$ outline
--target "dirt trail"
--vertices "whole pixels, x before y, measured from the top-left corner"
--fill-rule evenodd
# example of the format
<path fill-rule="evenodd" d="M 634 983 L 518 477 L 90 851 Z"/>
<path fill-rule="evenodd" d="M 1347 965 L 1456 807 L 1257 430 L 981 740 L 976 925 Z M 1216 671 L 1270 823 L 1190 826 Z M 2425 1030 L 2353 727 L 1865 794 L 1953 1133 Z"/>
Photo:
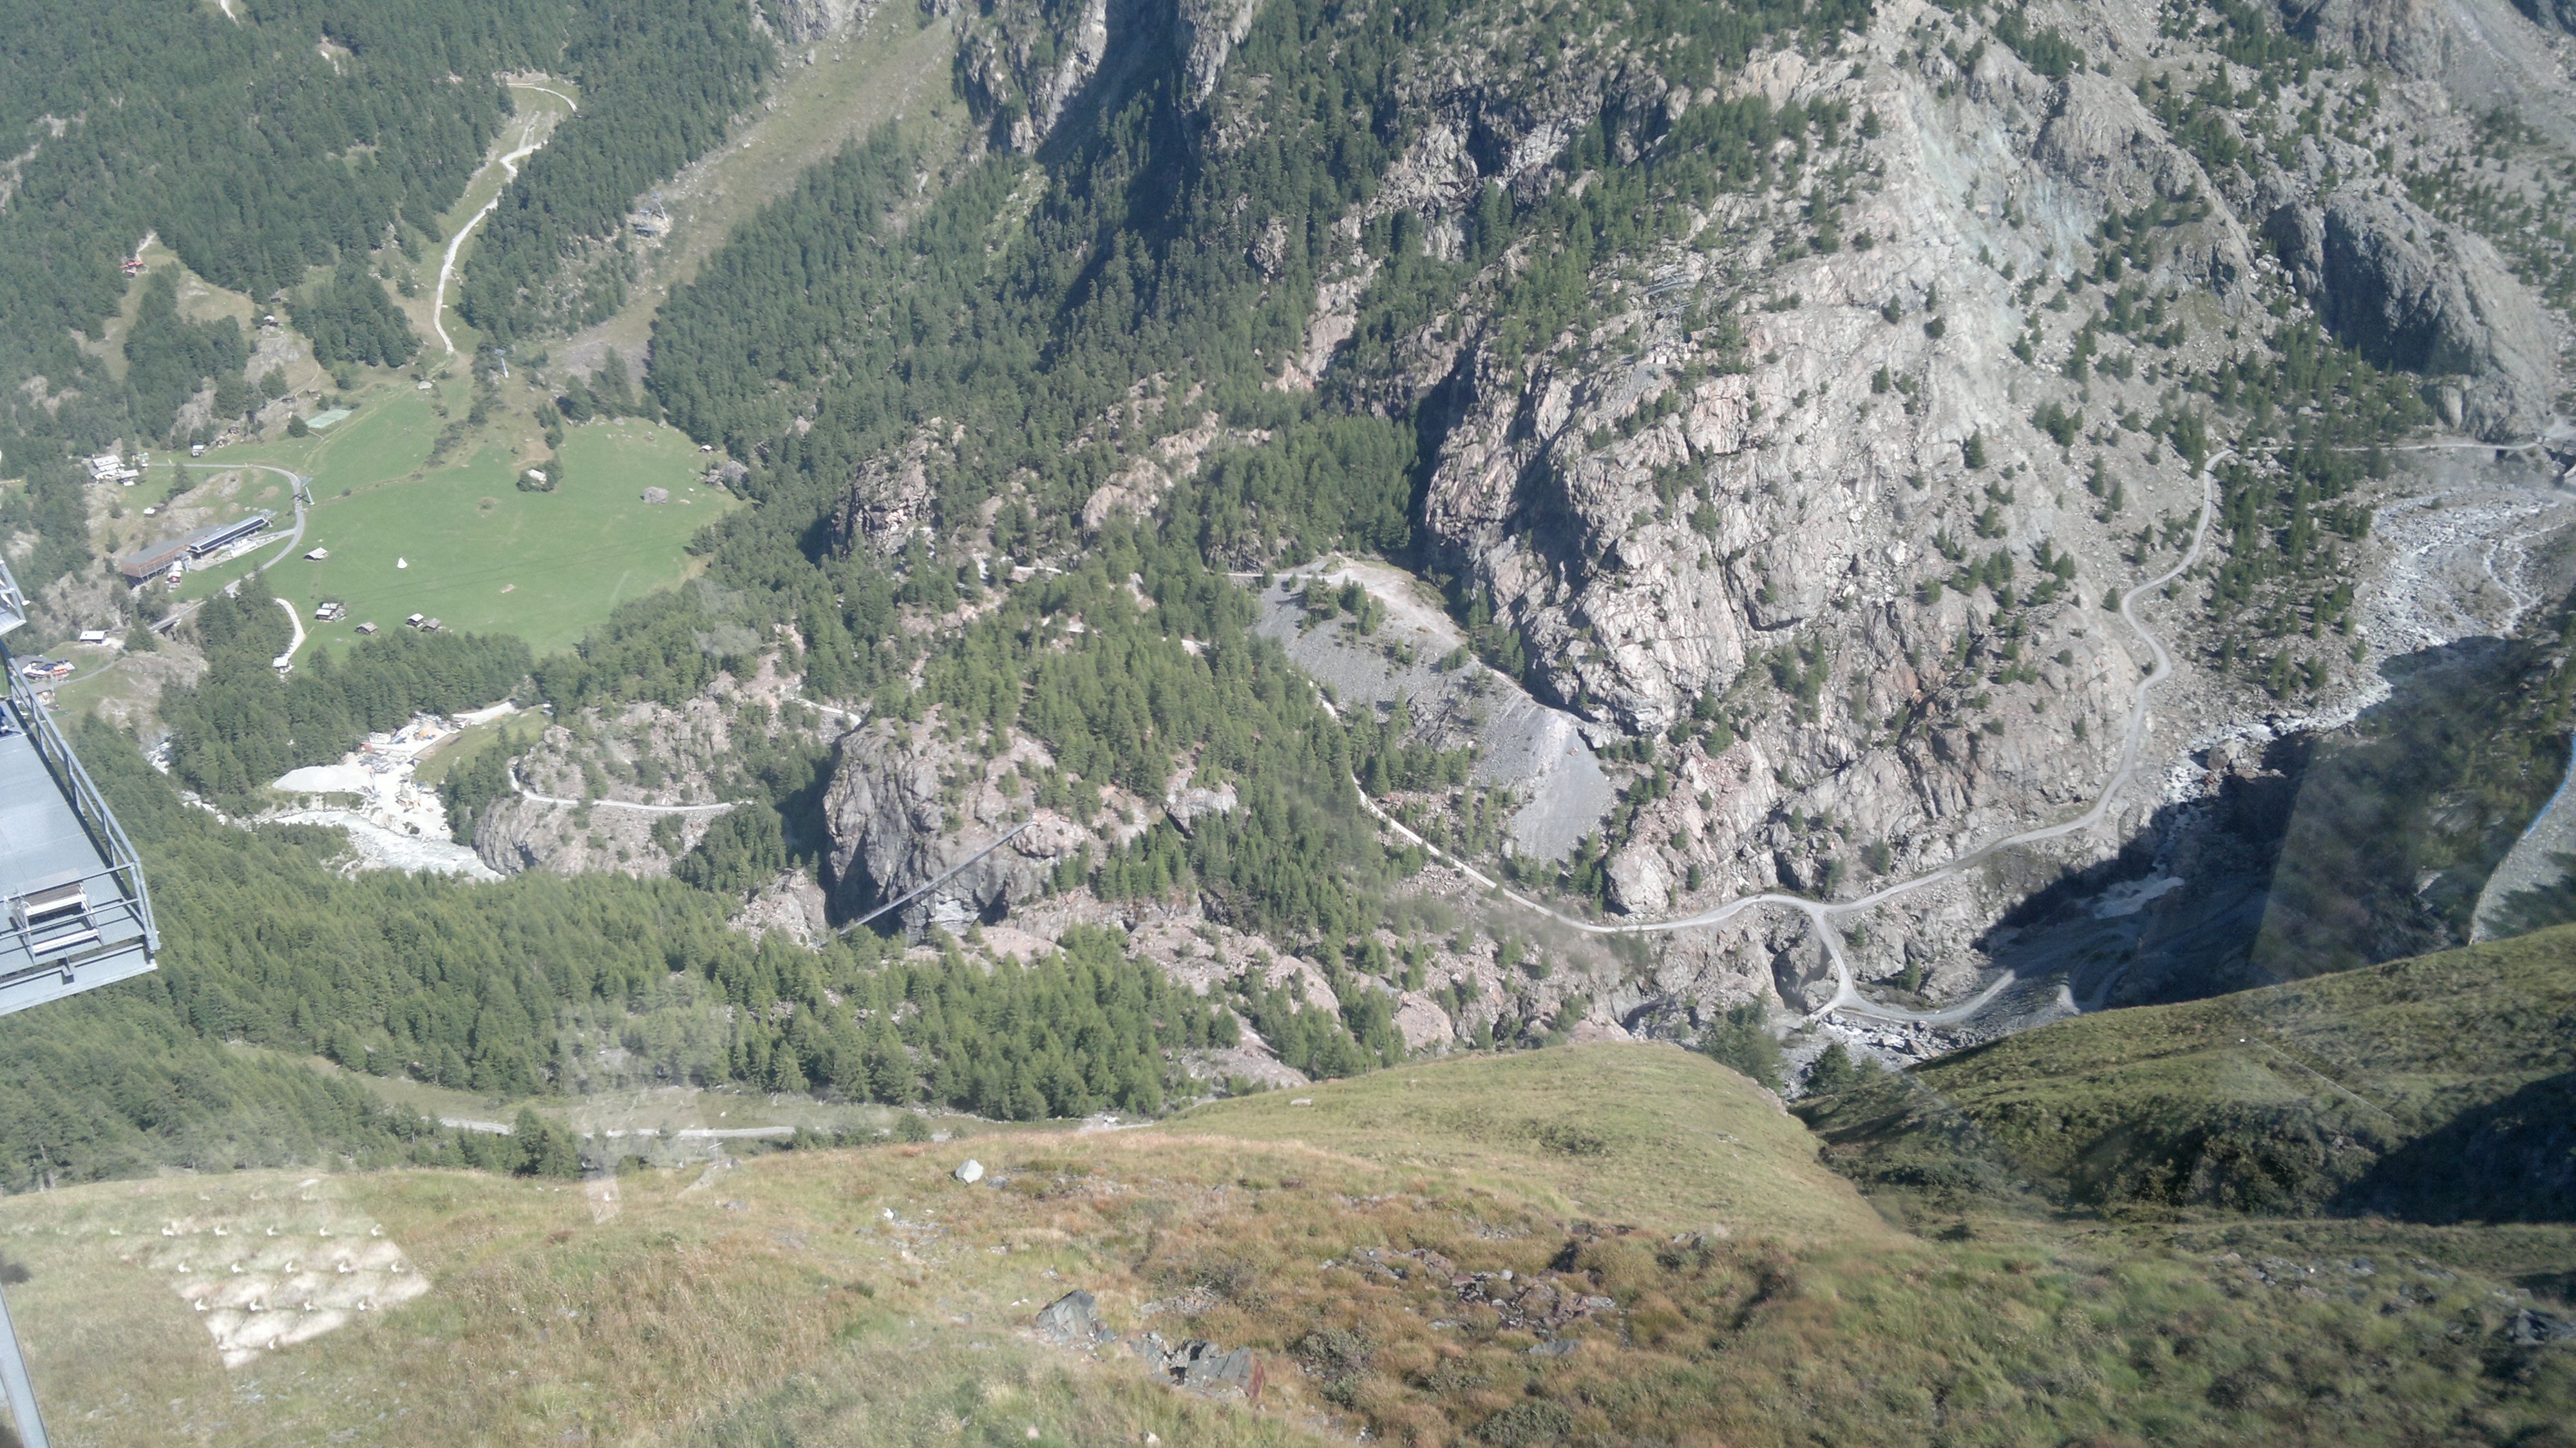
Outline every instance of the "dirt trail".
<path fill-rule="evenodd" d="M 501 188 L 447 241 L 436 281 L 430 324 L 444 352 L 452 356 L 457 351 L 444 325 L 445 298 L 461 248 L 477 226 L 496 209 L 501 198 L 517 174 L 517 163 L 542 148 L 553 132 L 547 113 L 533 112 L 521 119 L 520 145 L 495 159 L 506 174 Z M 504 83 L 511 88 L 537 91 L 562 100 L 570 110 L 577 112 L 577 103 L 564 93 L 532 83 L 512 81 Z"/>
<path fill-rule="evenodd" d="M 513 764 L 509 777 L 514 790 L 523 797 L 541 803 L 562 806 L 578 807 L 586 804 L 596 807 L 618 808 L 645 813 L 680 814 L 723 812 L 736 807 L 731 801 L 689 805 L 660 805 L 620 800 L 611 798 L 577 799 L 543 794 L 530 789 L 518 778 Z"/>

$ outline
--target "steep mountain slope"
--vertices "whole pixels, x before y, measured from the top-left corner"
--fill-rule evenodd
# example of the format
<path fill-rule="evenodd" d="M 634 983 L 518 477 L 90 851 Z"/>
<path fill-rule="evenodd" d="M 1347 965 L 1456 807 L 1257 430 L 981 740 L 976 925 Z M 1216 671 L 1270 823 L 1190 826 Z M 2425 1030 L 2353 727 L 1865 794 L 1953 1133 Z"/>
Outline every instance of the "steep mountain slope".
<path fill-rule="evenodd" d="M 782 515 L 828 510 L 833 573 L 899 579 L 891 637 L 876 604 L 798 620 L 814 687 L 852 703 L 917 677 L 986 762 L 1036 743 L 1087 800 L 1102 779 L 1060 756 L 1068 740 L 943 685 L 937 631 L 992 590 L 1018 598 L 1133 516 L 1231 570 L 1293 568 L 1335 543 L 1394 555 L 1441 582 L 1476 649 L 1614 750 L 1624 799 L 1563 861 L 1521 860 L 1521 878 L 1647 918 L 1770 888 L 1847 897 L 2090 804 L 2127 759 L 2148 653 L 2105 609 L 2208 532 L 2210 560 L 2145 609 L 2182 669 L 2159 701 L 2140 776 L 2287 703 L 2332 708 L 2376 689 L 2371 666 L 2427 643 L 2426 630 L 2361 622 L 2441 613 L 2440 588 L 2386 581 L 2375 519 L 2396 498 L 2452 486 L 2391 449 L 2445 426 L 2524 444 L 2554 405 L 2568 259 L 2555 233 L 2510 225 L 2567 184 L 2558 143 L 2506 119 L 2464 120 L 2447 80 L 2370 68 L 2385 57 L 2246 8 L 1770 11 L 1567 6 L 1355 13 L 1319 8 L 1000 5 L 961 19 L 960 81 L 995 150 L 933 166 L 891 135 L 843 158 L 753 225 L 663 314 L 650 383 L 682 425 L 752 461 L 746 484 Z M 2141 789 L 2088 830 L 1879 907 L 1852 955 L 1860 975 L 1954 992 L 1975 974 L 1982 927 L 2031 890 L 2163 827 Z M 1824 962 L 1800 923 L 1752 912 L 1672 945 L 1652 979 L 1599 984 L 1620 1012 L 1686 1012 L 1773 985 L 1802 1005 Z M 919 813 L 938 850 L 842 840 L 838 852 L 923 861 L 852 898 L 924 886 L 1003 827 Z M 1118 829 L 1048 845 L 1036 869 L 1131 845 L 1162 791 L 1127 788 Z M 1398 789 L 1435 822 L 1470 807 L 1467 791 Z M 847 791 L 881 753 L 918 747 L 889 738 L 843 751 Z M 2537 70 L 2520 96 L 2544 110 L 2568 92 Z M 987 917 L 1011 905 L 979 885 L 954 907 Z M 1209 863 L 1195 838 L 1169 848 L 1190 873 Z"/>
<path fill-rule="evenodd" d="M 701 585 L 625 605 L 574 650 L 537 660 L 522 698 L 554 709 L 544 782 L 650 791 L 676 754 L 620 732 L 691 719 L 693 787 L 724 785 L 720 828 L 524 829 L 505 759 L 458 791 L 492 858 L 674 874 L 681 883 L 520 881 L 493 906 L 423 887 L 442 920 L 684 917 L 664 972 L 439 980 L 436 1018 L 289 990 L 205 942 L 204 980 L 256 1001 L 273 1041 L 398 1071 L 548 1090 L 590 1078 L 588 1048 L 635 1033 L 632 1070 L 1041 1114 L 1204 1093 L 1218 1077 L 1333 1077 L 1418 1050 L 1703 1031 L 1742 1001 L 1807 1013 L 1891 985 L 1916 1005 L 1967 998 L 2032 899 L 2122 920 L 2230 779 L 2238 743 L 2325 728 L 2374 697 L 2392 660 L 2537 619 L 2566 505 L 2548 490 L 2570 265 L 2561 41 L 2507 11 L 2427 11 L 2439 33 L 2516 35 L 2509 71 L 2407 68 L 2377 8 L 2281 16 L 2244 6 L 1825 4 L 986 3 L 950 12 L 957 90 L 977 124 L 892 115 L 741 222 L 656 312 L 642 396 L 615 352 L 586 380 L 540 355 L 615 302 L 642 188 L 739 123 L 786 36 L 859 20 L 851 7 L 601 4 L 553 10 L 471 70 L 579 62 L 584 109 L 520 178 L 468 287 L 476 316 L 549 386 L 533 410 L 552 447 L 586 419 L 659 411 L 706 447 L 707 480 L 753 502 L 697 539 Z M 890 1009 L 1056 945 L 1130 989 L 1203 992 L 1211 1009 L 1129 1031 L 1116 1058 Z M 300 843 L 271 855 L 325 929 L 276 937 L 294 968 L 324 974 L 333 932 L 379 928 Z M 305 301 L 372 298 L 403 228 L 314 239 Z M 45 470 L 6 505 L 61 507 L 68 444 L 132 422 L 123 393 L 114 419 L 33 434 Z M 240 647 L 196 699 L 297 697 Z M 1648 939 L 1589 927 L 1654 924 L 1770 890 L 1789 897 Z M 1497 778 L 1498 718 L 1551 759 Z M 2478 818 L 2464 860 L 2516 827 L 2510 800 Z M 2022 1015 L 2060 1011 L 2054 977 L 2000 1000 Z M 182 761 L 235 742 L 201 709 Z M 1551 778 L 1546 829 L 1505 828 Z M 2550 747 L 2510 748 L 2517 800 Z M 488 404 L 507 359 L 484 352 L 473 393 Z M 169 867 L 215 878 L 193 832 Z M 89 416 L 40 388 L 25 417 Z M 2186 958 L 2159 998 L 2213 986 Z M 1455 845 L 1478 876 L 1387 830 Z M 1559 912 L 1499 900 L 1488 875 Z"/>
<path fill-rule="evenodd" d="M 2576 1068 L 2576 931 L 2561 927 L 2519 938 L 2195 1003 L 2111 1012 L 2045 1027 L 1942 1060 L 1897 1081 L 1800 1108 L 1862 1177 L 1929 1185 L 2025 1178 L 2071 1200 L 2098 1205 L 2217 1206 L 2260 1212 L 2326 1209 L 2381 1212 L 2420 1220 L 2566 1221 L 2576 1209 L 2576 1147 L 2563 1112 Z"/>

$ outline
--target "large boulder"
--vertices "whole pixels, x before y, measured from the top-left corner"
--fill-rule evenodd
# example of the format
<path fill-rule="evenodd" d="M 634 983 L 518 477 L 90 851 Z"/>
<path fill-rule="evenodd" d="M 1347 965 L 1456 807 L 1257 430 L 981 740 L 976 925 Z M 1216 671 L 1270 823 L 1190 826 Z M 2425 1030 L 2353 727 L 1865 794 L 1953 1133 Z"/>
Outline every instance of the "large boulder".
<path fill-rule="evenodd" d="M 1088 1291 L 1076 1289 L 1053 1301 L 1035 1315 L 1033 1326 L 1053 1344 L 1068 1347 L 1088 1347 L 1112 1340 L 1115 1335 L 1098 1317 L 1096 1297 Z"/>
<path fill-rule="evenodd" d="M 2446 423 L 2493 440 L 2526 438 L 2545 423 L 2554 393 L 2557 338 L 2548 314 L 2483 238 L 2449 227 L 2400 194 L 2346 188 L 2320 206 L 2301 202 L 2277 210 L 2267 228 L 2295 284 L 2338 338 L 2377 364 L 2432 378 L 2458 378 L 2456 393 L 2442 392 Z"/>

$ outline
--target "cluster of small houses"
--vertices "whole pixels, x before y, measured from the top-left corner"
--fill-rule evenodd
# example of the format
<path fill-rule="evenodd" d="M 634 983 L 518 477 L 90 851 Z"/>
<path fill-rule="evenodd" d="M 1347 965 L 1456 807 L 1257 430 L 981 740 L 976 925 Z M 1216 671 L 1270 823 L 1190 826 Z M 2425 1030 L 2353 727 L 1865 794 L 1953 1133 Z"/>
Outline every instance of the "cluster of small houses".
<path fill-rule="evenodd" d="M 216 525 L 179 538 L 166 539 L 121 558 L 116 566 L 131 586 L 140 587 L 161 575 L 175 588 L 190 563 L 205 563 L 228 553 L 267 528 L 270 520 L 266 514 L 255 514 L 228 524 Z M 37 659 L 21 669 L 28 678 L 50 680 L 69 675 L 72 665 Z M 315 605 L 313 617 L 319 622 L 330 623 L 346 620 L 348 607 L 339 600 L 323 600 Z M 443 631 L 443 620 L 416 612 L 405 618 L 405 626 L 428 634 Z M 355 624 L 354 632 L 367 636 L 378 632 L 378 625 L 370 620 Z M 314 548 L 303 555 L 309 562 L 328 559 L 328 548 Z M 272 663 L 282 673 L 288 670 L 291 660 L 282 655 Z M 82 642 L 103 642 L 107 636 L 83 634 Z M 38 665 L 61 672 L 38 672 Z"/>

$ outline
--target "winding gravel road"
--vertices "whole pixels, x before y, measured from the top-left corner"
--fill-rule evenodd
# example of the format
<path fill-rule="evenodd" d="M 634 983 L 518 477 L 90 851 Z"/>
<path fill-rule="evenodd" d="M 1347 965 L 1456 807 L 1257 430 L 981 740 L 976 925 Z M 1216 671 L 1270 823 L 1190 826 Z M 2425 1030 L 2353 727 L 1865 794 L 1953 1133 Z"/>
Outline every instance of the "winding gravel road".
<path fill-rule="evenodd" d="M 305 498 L 310 479 L 273 465 L 250 463 L 181 463 L 180 467 L 201 470 L 221 471 L 242 470 L 274 473 L 288 480 L 293 508 L 293 526 L 282 538 L 277 552 L 256 566 L 252 572 L 263 572 L 286 559 L 300 542 L 306 525 Z M 172 611 L 168 621 L 171 628 L 190 617 L 204 603 L 201 598 Z M 296 648 L 301 649 L 302 631 L 299 619 Z M 120 658 L 97 671 L 113 668 Z"/>
<path fill-rule="evenodd" d="M 1806 915 L 1823 941 L 1838 984 L 1834 997 L 1807 1018 L 1813 1020 L 1839 1011 L 1896 1022 L 1951 1024 L 1974 1015 L 2015 982 L 2009 970 L 1968 1002 L 1934 1011 L 1916 1011 L 1874 1004 L 1859 992 L 1835 917 L 1861 911 L 1954 877 L 2001 850 L 2064 837 L 2098 826 L 2135 774 L 2149 726 L 2147 690 L 2169 679 L 2175 666 L 2164 644 L 2142 623 L 2135 611 L 2137 597 L 2162 589 L 2199 562 L 2214 512 L 2214 469 L 2233 454 L 2224 450 L 2206 460 L 2200 475 L 2204 496 L 2190 545 L 2176 564 L 2123 595 L 2118 612 L 2149 650 L 2154 666 L 2139 682 L 2118 764 L 2094 804 L 2074 818 L 1998 838 L 1945 864 L 1848 901 L 1823 902 L 1781 893 L 1750 894 L 1711 908 L 1659 920 L 1601 923 L 1570 916 L 1517 892 L 1428 842 L 1392 817 L 1361 791 L 1361 802 L 1378 821 L 1485 888 L 1569 928 L 1593 935 L 1648 934 L 1721 924 L 1753 908 L 1776 907 Z"/>
<path fill-rule="evenodd" d="M 306 633 L 299 614 L 292 603 L 282 598 L 272 598 L 274 602 L 284 610 L 290 621 L 292 629 L 292 641 L 285 657 L 291 662 L 295 654 L 300 651 L 306 640 Z"/>
<path fill-rule="evenodd" d="M 431 319 L 433 330 L 444 351 L 452 356 L 457 351 L 443 324 L 445 298 L 461 248 L 474 229 L 496 209 L 509 184 L 516 179 L 518 162 L 542 148 L 551 135 L 551 126 L 539 136 L 540 115 L 532 114 L 523 119 L 520 146 L 496 158 L 506 175 L 501 189 L 461 226 L 445 247 L 434 290 Z M 571 111 L 579 110 L 572 98 L 551 88 L 524 82 L 504 82 L 510 88 L 535 90 L 562 100 Z"/>

